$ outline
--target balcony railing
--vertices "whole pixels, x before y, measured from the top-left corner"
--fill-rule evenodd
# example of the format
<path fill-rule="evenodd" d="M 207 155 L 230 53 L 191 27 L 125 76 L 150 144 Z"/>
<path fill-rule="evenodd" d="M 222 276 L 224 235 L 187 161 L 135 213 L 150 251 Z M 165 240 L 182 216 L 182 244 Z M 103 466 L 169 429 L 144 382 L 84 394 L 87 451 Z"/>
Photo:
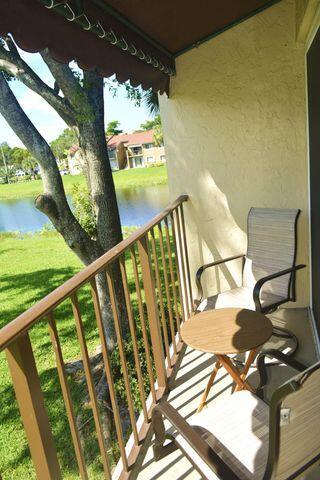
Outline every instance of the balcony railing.
<path fill-rule="evenodd" d="M 32 340 L 40 323 L 48 327 L 48 338 L 43 338 L 44 348 L 42 354 L 49 356 L 49 350 L 54 353 L 54 369 L 61 385 L 60 398 L 54 398 L 54 404 L 61 404 L 68 422 L 73 446 L 76 469 L 82 479 L 90 478 L 91 463 L 99 464 L 100 478 L 129 478 L 149 429 L 152 408 L 168 389 L 168 382 L 182 345 L 180 335 L 180 326 L 191 310 L 191 288 L 183 206 L 188 197 L 181 196 L 160 214 L 109 251 L 0 330 L 0 351 L 5 350 L 19 409 L 37 478 L 57 480 L 64 477 L 64 469 L 61 463 L 61 453 L 55 437 L 55 426 L 46 401 L 50 392 L 42 386 L 41 376 L 37 367 L 37 351 L 33 349 Z M 64 325 L 70 309 L 69 322 L 75 327 L 83 375 L 88 394 L 86 405 L 76 400 L 75 386 L 70 377 L 68 365 L 63 353 L 66 344 L 75 340 L 62 332 L 60 322 Z M 108 345 L 97 284 L 98 274 L 105 276 L 108 289 L 117 345 L 111 351 Z M 88 460 L 87 447 L 77 418 L 81 409 L 89 409 L 92 426 L 97 448 Z M 108 400 L 98 398 L 93 349 L 94 344 L 100 348 L 102 368 L 108 387 Z M 117 301 L 114 274 L 115 270 L 119 272 L 125 305 L 127 327 L 130 333 L 125 339 Z M 112 435 L 108 438 L 103 420 L 107 408 L 109 417 L 108 424 L 112 426 Z M 94 319 L 89 332 L 87 318 L 91 315 Z"/>

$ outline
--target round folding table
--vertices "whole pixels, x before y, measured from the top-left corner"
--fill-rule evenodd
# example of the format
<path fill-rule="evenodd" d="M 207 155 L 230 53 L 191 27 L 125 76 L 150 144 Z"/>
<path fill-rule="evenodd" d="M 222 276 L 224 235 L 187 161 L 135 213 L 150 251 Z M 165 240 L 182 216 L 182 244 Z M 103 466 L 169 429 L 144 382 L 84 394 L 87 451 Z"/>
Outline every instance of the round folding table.
<path fill-rule="evenodd" d="M 198 408 L 198 412 L 202 410 L 214 381 L 216 374 L 221 367 L 224 367 L 231 376 L 236 384 L 236 390 L 246 389 L 252 391 L 252 388 L 246 380 L 247 373 L 255 358 L 260 346 L 264 344 L 271 337 L 273 327 L 271 321 L 264 315 L 258 312 L 246 309 L 232 308 L 224 308 L 205 311 L 196 314 L 184 323 L 181 328 L 181 335 L 182 339 L 188 346 L 201 351 L 214 354 L 216 358 L 214 368 L 202 397 Z M 245 352 L 249 352 L 246 362 L 242 371 L 233 363 L 231 355 L 239 354 Z"/>

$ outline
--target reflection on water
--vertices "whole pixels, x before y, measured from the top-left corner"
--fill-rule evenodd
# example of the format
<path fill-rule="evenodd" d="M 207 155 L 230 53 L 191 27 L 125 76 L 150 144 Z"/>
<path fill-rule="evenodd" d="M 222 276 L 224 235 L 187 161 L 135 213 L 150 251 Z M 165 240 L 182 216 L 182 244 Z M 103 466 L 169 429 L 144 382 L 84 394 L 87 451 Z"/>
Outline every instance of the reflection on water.
<path fill-rule="evenodd" d="M 121 220 L 121 225 L 128 226 L 142 225 L 159 213 L 166 207 L 169 201 L 168 185 L 161 185 L 159 186 L 154 186 L 143 188 L 125 188 L 117 190 L 117 196 Z"/>
<path fill-rule="evenodd" d="M 168 204 L 169 198 L 168 189 L 167 185 L 154 186 L 143 188 L 125 188 L 117 190 L 117 196 L 120 214 L 121 222 L 123 226 L 139 226 L 145 223 L 158 213 Z M 0 201 L 0 231 L 9 231 L 32 232 L 40 230 L 48 223 L 48 218 L 34 207 L 34 199 L 30 198 L 24 198 L 19 200 L 12 200 Z M 68 197 L 68 201 L 72 204 L 70 197 Z"/>

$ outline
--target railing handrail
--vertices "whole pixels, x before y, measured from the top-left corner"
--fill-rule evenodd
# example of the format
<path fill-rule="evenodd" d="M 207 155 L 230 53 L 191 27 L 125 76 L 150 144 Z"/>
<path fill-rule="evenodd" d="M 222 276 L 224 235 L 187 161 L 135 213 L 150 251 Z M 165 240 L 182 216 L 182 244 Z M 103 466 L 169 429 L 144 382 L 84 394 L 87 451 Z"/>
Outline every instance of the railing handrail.
<path fill-rule="evenodd" d="M 122 241 L 64 283 L 6 325 L 0 331 L 0 352 L 31 328 L 34 324 L 44 317 L 93 277 L 101 271 L 110 263 L 120 256 L 129 247 L 148 233 L 154 227 L 158 224 L 175 209 L 184 202 L 188 200 L 188 195 L 181 195 L 175 201 L 170 204 L 160 213 L 144 225 L 135 231 L 127 238 Z"/>

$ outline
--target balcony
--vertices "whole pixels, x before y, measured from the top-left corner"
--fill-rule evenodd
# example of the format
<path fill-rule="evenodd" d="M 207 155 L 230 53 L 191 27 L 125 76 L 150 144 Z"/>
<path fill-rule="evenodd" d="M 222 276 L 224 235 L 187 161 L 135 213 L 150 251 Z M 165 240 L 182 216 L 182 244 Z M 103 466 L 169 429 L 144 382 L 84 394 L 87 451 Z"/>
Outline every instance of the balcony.
<path fill-rule="evenodd" d="M 175 452 L 156 463 L 153 459 L 152 446 L 151 413 L 154 406 L 164 397 L 187 419 L 194 413 L 211 372 L 214 360 L 213 356 L 187 348 L 180 340 L 180 326 L 190 314 L 192 298 L 184 210 L 188 197 L 181 196 L 159 215 L 6 326 L 0 332 L 0 348 L 5 351 L 30 453 L 30 468 L 40 479 L 81 478 L 197 479 L 199 475 L 181 452 Z M 272 315 L 273 321 L 281 326 L 289 326 L 301 341 L 297 359 L 309 365 L 316 361 L 316 352 L 308 312 L 303 309 L 281 309 Z M 117 342 L 111 351 L 107 341 L 99 299 L 97 281 L 101 274 L 106 276 Z M 231 395 L 233 384 L 222 368 L 208 398 L 209 405 L 219 397 Z M 115 273 L 119 268 L 125 301 L 126 320 L 130 335 L 124 337 L 115 290 Z M 279 382 L 290 377 L 291 371 L 285 367 L 273 366 L 270 393 Z M 66 345 L 77 344 L 79 354 L 75 359 L 63 358 Z M 42 351 L 33 351 L 32 340 L 37 335 L 43 336 Z M 38 365 L 40 356 L 44 356 L 50 367 L 45 373 Z M 257 371 L 253 369 L 249 371 L 250 382 L 254 387 L 258 381 Z M 17 445 L 17 462 L 26 455 L 25 446 Z M 87 391 L 85 398 L 79 394 Z M 106 388 L 100 388 L 103 381 Z"/>

